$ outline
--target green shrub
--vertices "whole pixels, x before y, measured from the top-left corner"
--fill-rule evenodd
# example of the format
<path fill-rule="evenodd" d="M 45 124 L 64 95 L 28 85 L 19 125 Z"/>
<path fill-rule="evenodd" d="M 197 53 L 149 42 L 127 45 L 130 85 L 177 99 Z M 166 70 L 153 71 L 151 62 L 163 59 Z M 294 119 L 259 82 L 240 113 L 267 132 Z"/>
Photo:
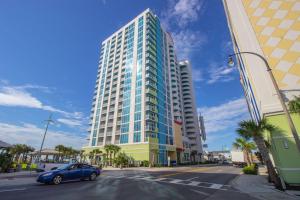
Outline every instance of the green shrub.
<path fill-rule="evenodd" d="M 118 166 L 124 166 L 128 165 L 129 161 L 129 157 L 124 153 L 119 153 L 117 157 L 114 159 L 114 163 Z"/>
<path fill-rule="evenodd" d="M 255 164 L 252 164 L 252 165 L 244 167 L 243 169 L 243 173 L 246 174 L 257 175 L 258 171 L 258 170 Z"/>
<path fill-rule="evenodd" d="M 1 172 L 6 172 L 11 168 L 13 164 L 12 159 L 12 155 L 6 152 L 7 153 L 0 154 L 0 172 L 3 171 Z"/>
<path fill-rule="evenodd" d="M 141 166 L 145 167 L 149 167 L 149 163 L 150 164 L 148 160 L 144 160 L 141 162 Z"/>

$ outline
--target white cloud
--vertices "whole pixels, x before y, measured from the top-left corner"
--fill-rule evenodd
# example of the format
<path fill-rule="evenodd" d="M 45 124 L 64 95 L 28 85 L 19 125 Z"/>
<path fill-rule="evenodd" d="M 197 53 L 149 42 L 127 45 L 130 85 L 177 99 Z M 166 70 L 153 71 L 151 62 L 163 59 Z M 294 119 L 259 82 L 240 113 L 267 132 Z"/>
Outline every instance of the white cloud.
<path fill-rule="evenodd" d="M 191 54 L 195 51 L 200 50 L 207 40 L 207 38 L 205 34 L 199 31 L 188 28 L 188 25 L 198 20 L 201 13 L 204 9 L 204 0 L 168 0 L 168 8 L 162 12 L 160 17 L 162 25 L 166 30 L 172 31 L 171 35 L 172 35 L 176 49 L 178 60 L 187 59 L 191 59 Z"/>
<path fill-rule="evenodd" d="M 192 31 L 188 29 L 187 29 L 177 32 L 173 32 L 172 35 L 174 42 L 177 54 L 179 60 L 185 59 L 189 59 L 191 58 L 191 54 L 195 51 L 199 51 L 207 41 L 207 38 L 202 32 L 198 31 Z"/>
<path fill-rule="evenodd" d="M 62 123 L 71 127 L 82 126 L 82 124 L 83 126 L 82 121 L 73 119 L 60 118 L 56 120 L 61 123 Z"/>
<path fill-rule="evenodd" d="M 181 0 L 177 1 L 171 0 L 168 3 L 168 9 L 163 12 L 161 17 L 163 26 L 167 28 L 168 28 L 173 24 L 175 24 L 181 28 L 185 28 L 188 24 L 194 22 L 198 19 L 199 15 L 199 12 L 203 9 L 204 1 L 202 0 Z"/>
<path fill-rule="evenodd" d="M 39 148 L 42 140 L 43 132 L 44 134 L 44 129 L 32 124 L 25 123 L 21 125 L 4 123 L 0 123 L 0 139 L 11 144 L 22 143 L 30 145 L 36 148 Z M 86 142 L 85 138 L 76 134 L 67 132 L 59 131 L 51 131 L 51 125 L 46 136 L 44 147 L 53 148 L 58 144 L 62 144 L 66 146 L 71 146 L 75 148 L 81 148 Z"/>
<path fill-rule="evenodd" d="M 211 107 L 206 107 L 198 108 L 198 112 L 201 112 L 204 117 L 205 122 L 205 126 L 207 133 L 209 133 L 220 131 L 227 130 L 225 129 L 236 127 L 238 122 L 242 120 L 247 119 L 250 117 L 248 112 L 248 108 L 246 102 L 246 101 L 243 97 L 241 98 L 229 101 L 223 104 Z M 208 135 L 207 137 L 209 137 L 209 134 Z"/>
<path fill-rule="evenodd" d="M 199 12 L 203 5 L 203 1 L 197 0 L 179 0 L 179 2 L 175 5 L 174 10 L 175 11 L 173 15 L 178 16 L 178 22 L 179 26 L 183 27 L 188 23 L 196 21 L 198 18 L 198 10 Z"/>
<path fill-rule="evenodd" d="M 197 68 L 193 68 L 192 71 L 192 78 L 194 82 L 200 82 L 204 80 L 202 70 L 198 68 L 196 69 Z"/>
<path fill-rule="evenodd" d="M 46 105 L 41 102 L 38 98 L 33 96 L 28 90 L 31 89 L 37 89 L 42 91 L 43 92 L 50 92 L 51 90 L 47 87 L 35 85 L 27 84 L 19 86 L 10 86 L 6 84 L 1 86 L 0 87 L 0 106 L 19 107 L 23 107 L 39 109 L 52 112 L 59 113 L 68 118 L 82 119 L 84 115 L 80 112 L 67 112 L 49 105 Z"/>
<path fill-rule="evenodd" d="M 208 73 L 209 75 L 209 77 L 207 81 L 208 84 L 212 84 L 216 82 L 227 82 L 233 80 L 234 80 L 234 78 L 233 73 L 236 71 L 235 68 L 226 66 L 225 64 L 225 66 L 215 62 L 214 62 L 210 64 Z"/>
<path fill-rule="evenodd" d="M 15 88 L 11 87 L 2 87 L 0 93 L 0 105 L 5 106 L 19 106 L 24 107 L 37 108 L 41 109 L 43 108 L 43 104 L 29 93 L 20 89 Z"/>

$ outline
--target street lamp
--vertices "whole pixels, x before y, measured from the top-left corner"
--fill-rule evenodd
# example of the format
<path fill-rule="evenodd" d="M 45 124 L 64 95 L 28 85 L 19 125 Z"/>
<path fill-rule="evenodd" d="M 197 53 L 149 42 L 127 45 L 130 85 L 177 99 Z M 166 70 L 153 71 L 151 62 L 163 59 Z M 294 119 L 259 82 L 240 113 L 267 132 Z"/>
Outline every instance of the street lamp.
<path fill-rule="evenodd" d="M 47 122 L 45 130 L 43 137 L 43 139 L 40 147 L 38 159 L 38 163 L 41 164 L 41 156 L 42 150 L 44 143 L 45 139 L 48 129 L 50 123 L 54 123 L 55 122 L 51 119 L 52 115 L 51 113 L 48 120 L 45 121 Z"/>
<path fill-rule="evenodd" d="M 264 61 L 266 67 L 271 79 L 275 89 L 280 102 L 283 109 L 285 115 L 288 121 L 288 123 L 292 133 L 295 140 L 295 142 L 299 152 L 300 152 L 300 141 L 295 127 L 289 112 L 288 111 L 287 107 L 284 101 L 284 99 L 281 92 L 280 91 L 277 83 L 272 72 L 272 70 L 269 65 L 269 64 L 265 58 L 261 55 L 257 53 L 253 52 L 239 52 L 237 53 L 236 53 L 229 55 L 228 62 L 229 66 L 234 66 L 233 56 L 243 54 L 249 54 L 254 55 L 258 57 Z"/>

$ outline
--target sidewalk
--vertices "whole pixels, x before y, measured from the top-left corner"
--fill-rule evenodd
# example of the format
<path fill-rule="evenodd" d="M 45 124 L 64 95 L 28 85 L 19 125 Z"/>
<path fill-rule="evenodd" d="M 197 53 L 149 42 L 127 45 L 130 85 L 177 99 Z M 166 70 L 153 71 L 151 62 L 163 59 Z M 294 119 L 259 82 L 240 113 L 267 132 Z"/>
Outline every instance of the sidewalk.
<path fill-rule="evenodd" d="M 258 199 L 265 200 L 299 200 L 300 198 L 299 196 L 294 195 L 275 189 L 275 187 L 267 181 L 267 176 L 265 175 L 246 175 L 242 174 L 232 181 L 231 184 L 234 188 L 244 193 L 246 193 Z M 263 172 L 262 168 L 259 170 Z"/>
<path fill-rule="evenodd" d="M 5 173 L 0 173 L 0 180 L 3 179 L 11 179 L 15 178 L 30 177 L 35 177 L 39 175 L 37 174 L 40 174 L 35 171 L 19 171 L 21 172 Z"/>

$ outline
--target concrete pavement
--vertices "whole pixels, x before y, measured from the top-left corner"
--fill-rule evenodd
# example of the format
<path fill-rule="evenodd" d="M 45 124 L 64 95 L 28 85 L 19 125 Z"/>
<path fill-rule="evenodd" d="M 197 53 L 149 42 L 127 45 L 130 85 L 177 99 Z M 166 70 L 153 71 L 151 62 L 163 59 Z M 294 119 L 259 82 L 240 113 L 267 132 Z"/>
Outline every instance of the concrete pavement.
<path fill-rule="evenodd" d="M 232 186 L 240 191 L 244 193 L 246 193 L 256 198 L 263 200 L 272 200 L 276 199 L 285 200 L 299 200 L 300 198 L 300 197 L 293 195 L 289 194 L 289 193 L 277 190 L 272 184 L 268 183 L 267 178 L 267 176 L 244 175 L 240 175 L 240 176 L 233 180 L 232 182 Z"/>
<path fill-rule="evenodd" d="M 27 184 L 23 183 L 18 185 L 0 186 L 0 191 L 1 199 L 10 200 L 19 199 L 21 195 L 23 200 L 43 199 L 47 200 L 54 199 L 102 199 L 109 200 L 120 199 L 124 200 L 135 199 L 167 199 L 175 200 L 180 199 L 204 199 L 208 200 L 225 199 L 240 199 L 249 200 L 254 198 L 240 192 L 236 190 L 229 185 L 230 181 L 239 175 L 240 170 L 232 167 L 221 166 L 199 167 L 194 166 L 167 170 L 143 170 L 126 169 L 120 170 L 104 170 L 103 174 L 99 177 L 97 181 L 75 181 L 64 183 L 58 186 L 52 185 L 43 185 L 34 182 L 33 176 Z"/>

